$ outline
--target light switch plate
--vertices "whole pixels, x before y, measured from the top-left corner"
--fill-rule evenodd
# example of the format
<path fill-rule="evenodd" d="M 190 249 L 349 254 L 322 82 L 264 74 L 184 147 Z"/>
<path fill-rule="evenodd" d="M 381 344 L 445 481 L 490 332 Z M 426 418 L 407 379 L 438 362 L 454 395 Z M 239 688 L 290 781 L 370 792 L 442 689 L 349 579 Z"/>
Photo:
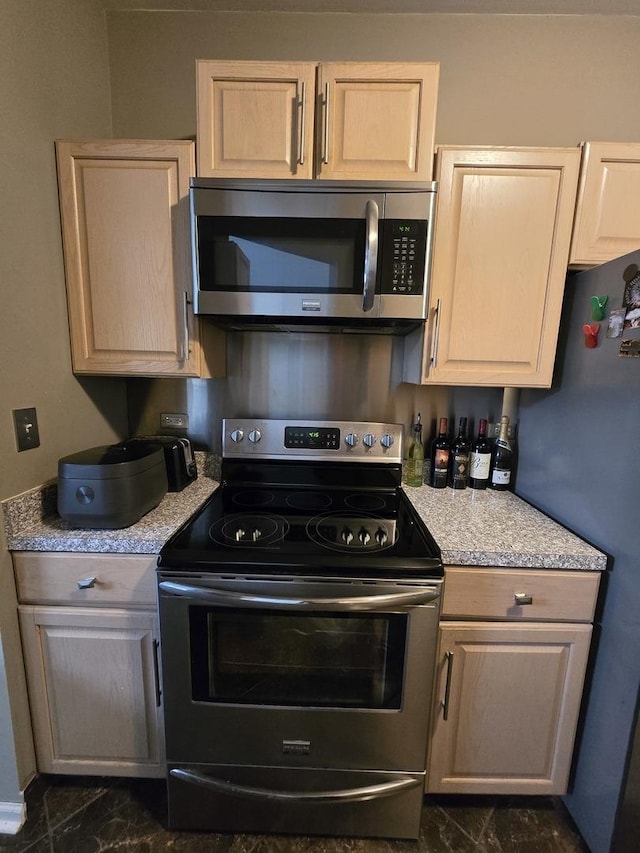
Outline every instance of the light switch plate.
<path fill-rule="evenodd" d="M 18 452 L 39 447 L 40 445 L 36 408 L 34 407 L 15 410 L 13 412 L 16 440 Z"/>

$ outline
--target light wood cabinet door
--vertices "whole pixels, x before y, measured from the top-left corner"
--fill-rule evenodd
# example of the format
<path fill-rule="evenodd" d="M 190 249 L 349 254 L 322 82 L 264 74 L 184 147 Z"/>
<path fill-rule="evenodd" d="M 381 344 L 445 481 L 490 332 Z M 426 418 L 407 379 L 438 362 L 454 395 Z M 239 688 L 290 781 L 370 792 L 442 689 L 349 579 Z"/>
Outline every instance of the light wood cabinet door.
<path fill-rule="evenodd" d="M 583 147 L 580 179 L 570 257 L 571 266 L 586 267 L 600 264 L 640 248 L 640 143 L 586 142 Z"/>
<path fill-rule="evenodd" d="M 433 730 L 430 750 L 427 791 L 444 793 L 525 794 L 563 794 L 566 790 L 592 629 L 591 624 L 531 624 L 444 622 L 441 626 Z"/>
<path fill-rule="evenodd" d="M 383 63 L 233 62 L 199 59 L 196 64 L 197 88 L 197 164 L 199 177 L 223 177 L 352 180 L 431 180 L 439 72 L 439 63 Z"/>
<path fill-rule="evenodd" d="M 21 605 L 19 614 L 38 767 L 39 772 L 161 777 L 164 773 L 159 678 L 157 663 L 157 616 L 153 610 L 90 609 L 77 607 L 46 607 Z"/>
<path fill-rule="evenodd" d="M 438 63 L 348 63 L 321 63 L 318 70 L 319 102 L 322 108 L 319 131 L 318 178 L 334 180 L 350 179 L 369 180 L 431 180 L 432 176 L 439 69 Z"/>
<path fill-rule="evenodd" d="M 547 387 L 551 385 L 567 266 L 579 167 L 578 149 L 506 149 L 443 147 L 437 151 L 438 200 L 427 332 L 421 341 L 422 381 L 431 384 L 495 386 L 502 387 Z"/>
<path fill-rule="evenodd" d="M 315 62 L 234 62 L 198 60 L 196 64 L 197 88 L 197 168 L 199 177 L 294 178 L 311 178 L 313 174 L 313 140 L 316 70 Z"/>
<path fill-rule="evenodd" d="M 195 171 L 193 142 L 175 141 L 57 141 L 58 176 L 73 368 L 76 374 L 170 376 L 198 376 L 221 375 L 214 362 L 222 350 L 213 333 L 211 346 L 217 349 L 208 369 L 203 371 L 199 327 L 193 315 L 188 204 L 189 180 Z"/>

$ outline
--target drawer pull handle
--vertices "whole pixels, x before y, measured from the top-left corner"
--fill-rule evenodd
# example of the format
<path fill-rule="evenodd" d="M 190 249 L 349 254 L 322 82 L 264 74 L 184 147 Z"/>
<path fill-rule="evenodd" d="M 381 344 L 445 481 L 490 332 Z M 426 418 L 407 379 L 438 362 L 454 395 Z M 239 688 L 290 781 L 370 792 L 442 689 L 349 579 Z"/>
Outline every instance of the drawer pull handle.
<path fill-rule="evenodd" d="M 525 593 L 515 593 L 514 597 L 515 599 L 515 604 L 518 606 L 529 605 L 533 605 L 533 596 Z"/>
<path fill-rule="evenodd" d="M 95 577 L 89 577 L 87 578 L 81 579 L 77 581 L 77 585 L 78 589 L 89 589 L 94 588 L 97 578 Z"/>

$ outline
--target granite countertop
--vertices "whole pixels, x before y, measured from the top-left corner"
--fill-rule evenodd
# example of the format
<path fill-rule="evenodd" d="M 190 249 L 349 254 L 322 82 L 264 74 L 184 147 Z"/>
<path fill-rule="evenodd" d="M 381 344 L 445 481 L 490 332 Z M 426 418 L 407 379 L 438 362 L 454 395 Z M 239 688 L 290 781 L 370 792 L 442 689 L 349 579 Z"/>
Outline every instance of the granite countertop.
<path fill-rule="evenodd" d="M 434 489 L 428 486 L 414 487 L 402 486 L 406 493 L 420 514 L 440 547 L 445 565 L 463 565 L 604 571 L 607 566 L 607 556 L 509 491 Z"/>
<path fill-rule="evenodd" d="M 445 565 L 467 565 L 602 571 L 607 567 L 606 556 L 510 492 L 441 489 L 402 486 L 440 546 Z M 219 457 L 196 452 L 199 477 L 181 492 L 167 493 L 159 505 L 130 527 L 114 530 L 79 529 L 62 520 L 56 513 L 56 487 L 54 482 L 2 502 L 7 543 L 9 550 L 117 553 L 158 553 L 165 542 L 208 498 L 217 487 L 220 478 Z"/>
<path fill-rule="evenodd" d="M 125 553 L 142 553 L 157 554 L 169 537 L 203 505 L 219 484 L 219 459 L 197 451 L 195 457 L 198 470 L 198 478 L 180 492 L 168 492 L 158 506 L 127 528 L 108 530 L 75 528 L 56 514 L 57 489 L 55 481 L 1 502 L 8 550 L 19 551 Z"/>

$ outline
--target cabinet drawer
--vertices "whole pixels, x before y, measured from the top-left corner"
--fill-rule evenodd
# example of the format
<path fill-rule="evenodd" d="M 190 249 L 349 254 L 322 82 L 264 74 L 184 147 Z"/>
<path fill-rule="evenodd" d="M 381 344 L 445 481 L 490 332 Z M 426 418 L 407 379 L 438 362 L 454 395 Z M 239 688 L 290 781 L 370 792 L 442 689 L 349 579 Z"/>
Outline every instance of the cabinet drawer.
<path fill-rule="evenodd" d="M 25 552 L 13 552 L 18 600 L 23 604 L 43 603 L 74 604 L 102 606 L 109 605 L 156 606 L 155 570 L 157 555 L 61 553 Z"/>
<path fill-rule="evenodd" d="M 442 618 L 465 618 L 592 622 L 599 584 L 599 573 L 567 571 L 452 567 L 446 569 L 442 610 Z"/>

